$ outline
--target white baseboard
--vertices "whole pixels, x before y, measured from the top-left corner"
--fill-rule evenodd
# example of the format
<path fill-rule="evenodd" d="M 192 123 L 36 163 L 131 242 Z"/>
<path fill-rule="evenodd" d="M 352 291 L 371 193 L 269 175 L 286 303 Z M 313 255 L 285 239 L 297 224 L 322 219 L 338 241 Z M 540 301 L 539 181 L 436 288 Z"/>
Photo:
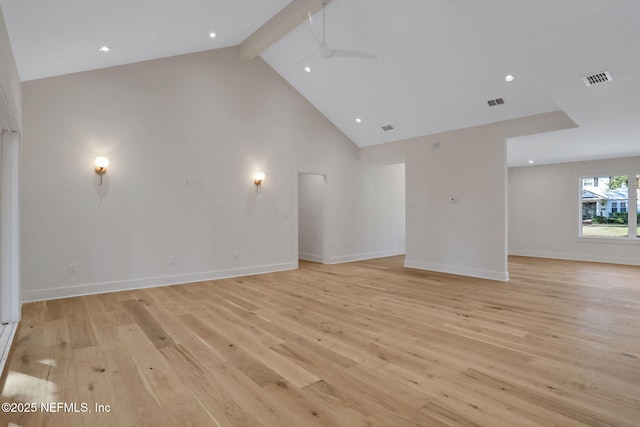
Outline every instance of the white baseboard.
<path fill-rule="evenodd" d="M 439 272 L 457 275 L 500 281 L 509 281 L 509 273 L 506 271 L 497 271 L 473 268 L 440 264 L 411 260 L 405 260 L 404 266 L 410 268 Z"/>
<path fill-rule="evenodd" d="M 322 263 L 323 261 L 322 255 L 318 255 L 302 253 L 299 253 L 298 257 L 300 260 L 304 260 L 313 262 Z"/>
<path fill-rule="evenodd" d="M 400 249 L 370 252 L 345 256 L 331 257 L 329 261 L 330 264 L 335 264 L 351 262 L 360 261 L 371 259 L 393 256 L 401 255 L 405 255 L 405 249 L 404 248 Z"/>
<path fill-rule="evenodd" d="M 636 257 L 628 257 L 612 256 L 604 254 L 599 254 L 595 255 L 580 253 L 546 251 L 526 250 L 513 249 L 509 251 L 509 255 L 529 257 L 555 259 L 576 261 L 593 262 L 640 266 L 640 260 Z"/>
<path fill-rule="evenodd" d="M 285 263 L 259 266 L 215 271 L 158 277 L 99 283 L 26 291 L 22 291 L 22 302 L 30 302 L 104 293 L 156 287 L 236 277 L 297 269 L 296 262 Z"/>

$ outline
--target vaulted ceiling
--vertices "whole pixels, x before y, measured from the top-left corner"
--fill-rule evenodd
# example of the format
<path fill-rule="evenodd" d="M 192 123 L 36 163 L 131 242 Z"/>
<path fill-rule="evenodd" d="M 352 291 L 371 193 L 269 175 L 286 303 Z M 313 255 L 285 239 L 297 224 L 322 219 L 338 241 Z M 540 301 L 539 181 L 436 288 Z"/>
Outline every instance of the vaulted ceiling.
<path fill-rule="evenodd" d="M 621 156 L 640 155 L 640 57 L 637 53 L 640 40 L 640 3 L 636 0 L 400 0 L 332 0 L 326 5 L 323 21 L 320 0 L 108 0 L 0 0 L 22 81 L 240 44 L 248 59 L 258 54 L 360 147 L 558 110 L 564 111 L 578 126 L 570 129 L 508 140 L 508 161 L 511 166 L 527 165 L 531 159 L 537 164 Z M 378 59 L 317 56 L 323 31 L 329 48 L 373 53 Z M 587 87 L 582 77 L 607 71 L 613 80 Z M 487 101 L 500 98 L 505 102 L 491 107 Z M 314 12 L 311 23 L 305 19 L 307 8 Z M 97 52 L 103 44 L 112 48 L 108 53 Z M 515 76 L 512 82 L 504 81 L 507 75 Z"/>

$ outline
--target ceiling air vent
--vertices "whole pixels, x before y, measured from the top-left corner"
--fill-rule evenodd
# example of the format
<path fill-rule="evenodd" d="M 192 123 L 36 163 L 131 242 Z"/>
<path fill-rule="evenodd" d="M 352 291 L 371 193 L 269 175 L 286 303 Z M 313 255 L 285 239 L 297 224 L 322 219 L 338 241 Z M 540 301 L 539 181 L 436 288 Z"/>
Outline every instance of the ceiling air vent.
<path fill-rule="evenodd" d="M 599 73 L 583 77 L 583 80 L 586 86 L 591 86 L 599 84 L 613 80 L 612 79 L 611 75 L 608 71 L 604 71 Z"/>
<path fill-rule="evenodd" d="M 382 129 L 385 131 L 389 131 L 394 129 L 395 128 L 391 125 L 385 125 L 387 126 L 382 126 Z"/>
<path fill-rule="evenodd" d="M 498 98 L 496 99 L 495 99 L 487 101 L 488 105 L 491 106 L 501 105 L 505 103 L 504 99 L 502 98 Z"/>

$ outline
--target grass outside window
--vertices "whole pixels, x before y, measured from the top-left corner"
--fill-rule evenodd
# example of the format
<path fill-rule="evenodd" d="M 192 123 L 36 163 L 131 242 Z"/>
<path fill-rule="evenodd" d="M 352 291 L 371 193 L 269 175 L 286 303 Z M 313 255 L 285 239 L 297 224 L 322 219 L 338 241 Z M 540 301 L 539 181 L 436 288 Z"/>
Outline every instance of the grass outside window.
<path fill-rule="evenodd" d="M 628 231 L 629 229 L 627 224 L 593 224 L 589 225 L 583 225 L 582 230 L 582 237 L 602 237 L 623 238 L 628 237 Z M 640 224 L 637 228 L 636 236 L 640 236 Z"/>

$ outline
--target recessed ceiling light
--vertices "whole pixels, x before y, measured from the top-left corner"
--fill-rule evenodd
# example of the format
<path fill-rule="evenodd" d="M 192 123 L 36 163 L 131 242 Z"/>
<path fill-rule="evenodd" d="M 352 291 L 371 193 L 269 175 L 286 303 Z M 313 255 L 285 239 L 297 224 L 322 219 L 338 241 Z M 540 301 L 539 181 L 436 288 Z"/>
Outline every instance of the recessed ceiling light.
<path fill-rule="evenodd" d="M 529 160 L 528 162 L 529 164 L 533 164 L 534 162 L 534 160 Z"/>
<path fill-rule="evenodd" d="M 506 82 L 510 82 L 514 80 L 516 78 L 512 75 L 510 74 L 505 76 L 505 80 Z"/>
<path fill-rule="evenodd" d="M 311 68 L 308 66 L 307 65 L 304 69 L 304 71 L 308 73 L 311 72 Z"/>
<path fill-rule="evenodd" d="M 103 46 L 101 46 L 98 50 L 99 52 L 104 53 L 109 52 L 111 50 L 109 46 L 105 45 Z"/>
<path fill-rule="evenodd" d="M 361 123 L 362 121 L 363 120 L 359 117 L 354 120 L 358 123 Z"/>
<path fill-rule="evenodd" d="M 214 38 L 216 37 L 216 33 L 215 32 L 211 32 L 209 35 L 210 38 Z"/>

